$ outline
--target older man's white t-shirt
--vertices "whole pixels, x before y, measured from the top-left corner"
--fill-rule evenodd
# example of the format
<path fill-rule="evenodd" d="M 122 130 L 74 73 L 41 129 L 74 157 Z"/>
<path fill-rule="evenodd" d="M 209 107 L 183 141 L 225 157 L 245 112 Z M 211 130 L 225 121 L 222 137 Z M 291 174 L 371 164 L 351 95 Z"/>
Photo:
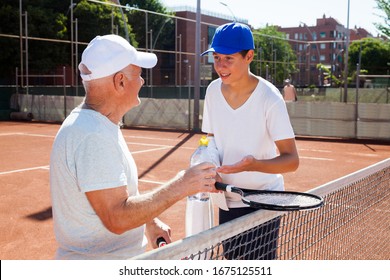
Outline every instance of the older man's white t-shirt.
<path fill-rule="evenodd" d="M 60 259 L 126 259 L 144 252 L 147 244 L 144 234 L 144 226 L 126 232 L 120 235 L 115 234 L 107 230 L 91 206 L 85 194 L 87 192 L 123 186 L 127 184 L 129 195 L 138 195 L 138 178 L 136 165 L 123 137 L 122 133 L 118 125 L 113 124 L 110 120 L 96 111 L 77 108 L 71 112 L 62 125 L 55 139 L 52 150 L 50 164 L 50 179 L 54 226 L 55 235 L 59 246 L 55 258 Z"/>

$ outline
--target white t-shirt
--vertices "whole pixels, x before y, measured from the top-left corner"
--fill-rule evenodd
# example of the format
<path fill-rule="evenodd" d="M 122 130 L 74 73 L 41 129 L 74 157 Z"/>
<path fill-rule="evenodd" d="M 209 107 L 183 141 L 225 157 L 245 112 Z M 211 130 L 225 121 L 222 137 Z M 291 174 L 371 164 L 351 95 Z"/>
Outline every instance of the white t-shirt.
<path fill-rule="evenodd" d="M 240 161 L 244 156 L 251 155 L 258 159 L 270 159 L 277 156 L 277 149 L 274 141 L 293 138 L 295 137 L 290 121 L 285 103 L 278 89 L 270 83 L 258 76 L 259 81 L 256 88 L 246 102 L 238 108 L 234 109 L 228 104 L 223 95 L 221 90 L 222 80 L 218 79 L 212 82 L 207 89 L 205 99 L 203 117 L 202 131 L 206 133 L 213 133 L 220 158 L 221 165 L 229 165 Z M 242 172 L 234 174 L 220 174 L 224 183 L 231 184 L 244 188 L 249 189 L 283 190 L 284 186 L 283 177 L 279 174 L 268 174 L 260 172 Z M 228 208 L 245 207 L 238 195 L 232 194 L 226 194 Z"/>
<path fill-rule="evenodd" d="M 56 259 L 125 259 L 144 252 L 147 244 L 144 234 L 144 226 L 126 232 L 120 235 L 114 234 L 107 230 L 91 206 L 85 194 L 86 192 L 118 187 L 127 185 L 129 195 L 138 195 L 138 178 L 136 165 L 129 151 L 119 126 L 112 123 L 109 119 L 96 111 L 77 108 L 71 112 L 62 125 L 55 139 L 52 150 L 50 164 L 50 181 L 55 235 L 59 246 L 56 255 Z"/>

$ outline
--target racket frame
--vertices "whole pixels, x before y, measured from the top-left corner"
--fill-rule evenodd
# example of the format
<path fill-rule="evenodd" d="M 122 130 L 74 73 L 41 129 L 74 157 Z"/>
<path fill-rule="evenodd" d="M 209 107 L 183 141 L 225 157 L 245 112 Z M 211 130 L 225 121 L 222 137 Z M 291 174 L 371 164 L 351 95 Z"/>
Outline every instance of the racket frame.
<path fill-rule="evenodd" d="M 246 189 L 245 191 L 233 185 L 216 182 L 215 186 L 218 190 L 222 190 L 228 192 L 239 194 L 241 197 L 242 202 L 252 208 L 268 210 L 281 211 L 297 211 L 315 209 L 320 207 L 325 203 L 322 197 L 313 194 L 300 192 L 288 191 L 259 190 L 250 190 Z M 250 195 L 256 194 L 257 193 L 264 193 L 271 194 L 286 195 L 286 194 L 290 195 L 305 196 L 313 198 L 319 202 L 310 205 L 303 206 L 301 205 L 281 205 L 255 202 L 245 198 Z"/>

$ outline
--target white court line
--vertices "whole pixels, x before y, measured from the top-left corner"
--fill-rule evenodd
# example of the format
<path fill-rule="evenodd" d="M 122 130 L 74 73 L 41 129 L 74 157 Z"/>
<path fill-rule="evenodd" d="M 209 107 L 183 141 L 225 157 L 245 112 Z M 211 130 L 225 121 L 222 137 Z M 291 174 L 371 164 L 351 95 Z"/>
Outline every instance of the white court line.
<path fill-rule="evenodd" d="M 15 173 L 22 172 L 35 170 L 44 169 L 48 170 L 49 169 L 49 165 L 45 165 L 47 166 L 41 166 L 29 168 L 14 170 L 10 171 L 0 172 L 0 175 L 3 175 Z"/>
<path fill-rule="evenodd" d="M 47 166 L 42 166 L 29 168 L 14 170 L 10 171 L 0 172 L 0 175 L 3 175 L 15 173 L 29 171 L 38 170 L 40 169 L 49 170 L 49 165 L 45 165 Z M 139 181 L 141 182 L 153 184 L 159 185 L 163 185 L 165 182 L 156 181 L 141 179 Z"/>
<path fill-rule="evenodd" d="M 152 180 L 139 179 L 140 182 L 148 183 L 160 185 L 162 185 L 166 182 L 150 181 Z"/>
<path fill-rule="evenodd" d="M 183 140 L 181 139 L 164 138 L 158 137 L 152 137 L 136 136 L 128 135 L 124 135 L 125 138 L 131 138 L 140 139 L 157 140 L 172 141 L 179 142 Z"/>
<path fill-rule="evenodd" d="M 159 148 L 152 149 L 137 151 L 131 152 L 131 154 L 136 154 L 149 152 L 163 150 L 169 149 L 171 147 L 163 147 Z"/>
<path fill-rule="evenodd" d="M 131 142 L 126 142 L 126 144 L 138 145 L 143 146 L 148 146 L 161 147 L 165 147 L 170 148 L 175 147 L 170 145 L 154 144 L 145 143 Z"/>
<path fill-rule="evenodd" d="M 318 152 L 326 153 L 330 153 L 333 151 L 327 150 L 311 149 L 309 149 L 301 148 L 297 150 L 302 151 Z"/>
<path fill-rule="evenodd" d="M 55 136 L 51 135 L 39 134 L 23 133 L 21 134 L 24 136 L 40 137 L 55 138 Z"/>
<path fill-rule="evenodd" d="M 299 156 L 300 159 L 308 159 L 313 160 L 328 161 L 336 161 L 333 159 L 327 158 L 311 157 Z"/>
<path fill-rule="evenodd" d="M 24 133 L 16 133 L 11 132 L 7 133 L 0 133 L 0 136 L 12 136 L 17 135 L 21 135 Z"/>
<path fill-rule="evenodd" d="M 13 136 L 20 135 L 24 136 L 41 137 L 46 137 L 53 138 L 56 136 L 50 135 L 41 134 L 27 133 L 0 133 L 0 136 Z"/>
<path fill-rule="evenodd" d="M 10 171 L 0 172 L 0 175 L 4 175 L 9 174 L 21 172 L 32 171 L 41 169 L 48 170 L 49 170 L 49 165 L 44 165 L 46 166 L 41 166 L 29 168 L 14 170 Z M 139 181 L 147 183 L 155 184 L 159 185 L 163 185 L 165 182 L 156 181 L 141 179 Z"/>
<path fill-rule="evenodd" d="M 156 147 L 167 148 L 167 149 L 169 148 L 173 148 L 177 146 L 170 145 L 154 144 L 143 143 L 131 142 L 126 142 L 126 144 L 131 145 L 149 146 Z M 180 149 L 186 149 L 195 150 L 195 147 L 180 147 Z"/>

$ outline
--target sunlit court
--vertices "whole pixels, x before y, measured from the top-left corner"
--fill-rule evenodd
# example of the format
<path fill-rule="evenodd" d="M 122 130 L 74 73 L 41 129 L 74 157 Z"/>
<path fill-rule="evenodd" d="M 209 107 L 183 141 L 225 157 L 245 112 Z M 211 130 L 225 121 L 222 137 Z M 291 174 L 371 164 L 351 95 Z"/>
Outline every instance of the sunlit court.
<path fill-rule="evenodd" d="M 0 259 L 38 259 L 45 260 L 53 258 L 56 247 L 52 222 L 49 179 L 49 164 L 51 147 L 55 136 L 60 126 L 56 124 L 51 124 L 36 122 L 0 122 L 0 185 L 1 189 L 0 224 L 1 229 L 0 246 Z M 390 157 L 390 145 L 382 141 L 348 141 L 339 139 L 311 138 L 297 137 L 297 145 L 300 157 L 300 166 L 296 172 L 284 174 L 286 190 L 307 191 L 384 160 Z M 176 175 L 176 173 L 188 167 L 190 157 L 196 148 L 201 134 L 183 131 L 142 129 L 122 129 L 127 144 L 135 159 L 138 169 L 140 191 L 145 192 L 163 184 Z M 184 239 L 185 211 L 185 200 L 181 200 L 162 214 L 160 218 L 171 227 L 174 241 Z"/>

